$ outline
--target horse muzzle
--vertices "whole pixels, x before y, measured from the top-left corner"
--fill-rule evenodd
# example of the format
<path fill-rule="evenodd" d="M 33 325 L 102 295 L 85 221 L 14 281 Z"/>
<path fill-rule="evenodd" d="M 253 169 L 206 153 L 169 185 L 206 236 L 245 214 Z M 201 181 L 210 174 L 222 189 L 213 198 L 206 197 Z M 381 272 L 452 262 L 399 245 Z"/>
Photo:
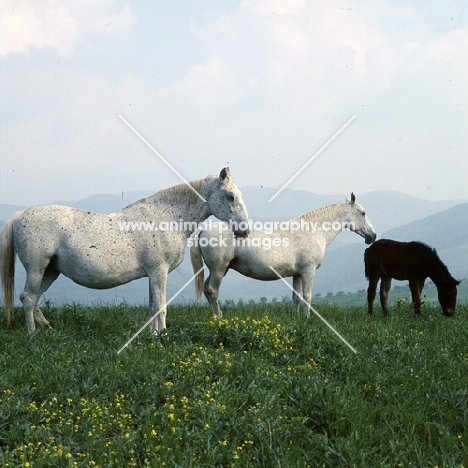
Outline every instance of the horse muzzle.
<path fill-rule="evenodd" d="M 242 230 L 235 230 L 234 232 L 234 236 L 237 238 L 247 238 L 250 233 L 250 229 L 246 228 L 248 229 Z"/>
<path fill-rule="evenodd" d="M 371 243 L 375 242 L 377 235 L 376 237 L 376 233 L 371 233 L 373 234 L 366 234 L 365 237 L 365 243 L 368 244 L 373 244 Z"/>

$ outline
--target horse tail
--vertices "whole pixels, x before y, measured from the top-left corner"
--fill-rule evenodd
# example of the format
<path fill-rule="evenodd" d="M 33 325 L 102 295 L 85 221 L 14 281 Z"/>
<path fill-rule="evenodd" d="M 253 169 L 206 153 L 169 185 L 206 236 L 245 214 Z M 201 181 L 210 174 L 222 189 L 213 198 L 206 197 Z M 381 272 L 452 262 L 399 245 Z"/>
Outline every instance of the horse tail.
<path fill-rule="evenodd" d="M 369 247 L 364 251 L 365 276 L 368 280 L 370 276 L 377 275 L 381 268 L 382 257 L 382 253 L 388 245 L 389 240 L 385 239 L 380 239 L 375 242 Z"/>
<path fill-rule="evenodd" d="M 204 265 L 202 256 L 199 244 L 199 236 L 203 229 L 203 226 L 201 226 L 191 235 L 192 243 L 190 249 L 190 256 L 193 270 L 194 274 L 198 273 L 195 279 L 195 283 L 196 297 L 198 301 L 201 299 L 202 293 L 204 289 L 204 269 L 202 269 Z"/>
<path fill-rule="evenodd" d="M 369 261 L 369 253 L 367 248 L 364 252 L 364 257 L 365 275 L 366 279 L 369 279 L 368 265 Z"/>
<path fill-rule="evenodd" d="M 17 212 L 6 221 L 0 233 L 0 275 L 3 288 L 5 312 L 8 327 L 11 322 L 11 310 L 14 300 L 15 259 L 16 255 L 13 233 L 13 221 L 21 215 L 22 211 Z"/>

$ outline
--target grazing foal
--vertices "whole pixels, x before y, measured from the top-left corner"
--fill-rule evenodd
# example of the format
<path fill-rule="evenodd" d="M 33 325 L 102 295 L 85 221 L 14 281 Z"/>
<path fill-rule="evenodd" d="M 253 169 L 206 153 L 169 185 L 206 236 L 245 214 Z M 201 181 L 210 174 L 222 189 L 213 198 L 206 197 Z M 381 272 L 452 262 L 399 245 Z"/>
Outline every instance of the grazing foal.
<path fill-rule="evenodd" d="M 444 315 L 453 316 L 456 307 L 457 285 L 461 283 L 453 278 L 438 256 L 436 250 L 420 242 L 402 242 L 386 239 L 380 239 L 367 249 L 364 254 L 365 266 L 365 274 L 369 281 L 369 285 L 367 293 L 368 307 L 368 313 L 372 314 L 373 303 L 375 298 L 377 284 L 381 279 L 380 294 L 380 300 L 384 316 L 388 316 L 388 293 L 391 287 L 392 278 L 400 280 L 409 280 L 409 284 L 412 295 L 415 313 L 420 315 L 421 305 L 421 294 L 425 281 L 429 277 L 437 287 L 439 299 Z"/>

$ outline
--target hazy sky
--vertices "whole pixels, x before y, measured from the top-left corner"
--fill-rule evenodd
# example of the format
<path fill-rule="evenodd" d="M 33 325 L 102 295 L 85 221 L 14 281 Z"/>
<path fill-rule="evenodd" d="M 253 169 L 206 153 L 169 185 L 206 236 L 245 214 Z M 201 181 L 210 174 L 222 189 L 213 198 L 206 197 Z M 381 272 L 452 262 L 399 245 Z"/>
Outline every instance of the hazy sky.
<path fill-rule="evenodd" d="M 280 187 L 355 114 L 356 118 L 289 186 L 323 194 L 396 190 L 432 200 L 468 198 L 468 2 L 458 1 L 420 0 L 328 0 L 324 1 L 280 0 L 160 0 L 153 2 L 128 2 L 115 0 L 53 1 L 1 0 L 1 118 L 0 203 L 30 205 L 82 198 L 91 194 L 141 190 L 158 190 L 180 181 L 131 131 L 117 115 L 122 114 L 188 180 L 216 173 L 229 163 L 238 185 Z"/>

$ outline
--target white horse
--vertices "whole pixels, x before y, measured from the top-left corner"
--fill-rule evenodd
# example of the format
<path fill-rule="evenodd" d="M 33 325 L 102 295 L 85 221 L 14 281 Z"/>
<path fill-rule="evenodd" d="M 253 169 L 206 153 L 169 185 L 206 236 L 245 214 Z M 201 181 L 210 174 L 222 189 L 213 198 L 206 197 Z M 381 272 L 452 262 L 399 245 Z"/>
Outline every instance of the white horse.
<path fill-rule="evenodd" d="M 231 268 L 248 277 L 260 280 L 269 281 L 279 279 L 272 267 L 283 277 L 293 277 L 293 289 L 310 305 L 312 297 L 312 289 L 315 272 L 320 267 L 327 247 L 343 229 L 348 229 L 362 236 L 368 244 L 375 241 L 376 233 L 372 224 L 361 205 L 357 204 L 353 193 L 350 198 L 341 203 L 320 208 L 288 221 L 279 223 L 264 223 L 262 228 L 251 232 L 249 238 L 237 241 L 229 232 L 225 223 L 213 223 L 209 230 L 202 226 L 192 235 L 190 249 L 192 266 L 196 273 L 203 265 L 203 260 L 211 272 L 205 283 L 202 270 L 196 279 L 196 293 L 199 300 L 203 291 L 211 306 L 215 316 L 222 317 L 218 301 L 219 290 L 222 279 Z M 298 313 L 301 301 L 297 294 L 293 294 L 293 312 Z M 308 306 L 306 313 L 308 317 L 310 312 Z"/>
<path fill-rule="evenodd" d="M 0 260 L 7 321 L 10 322 L 10 310 L 13 302 L 15 257 L 16 252 L 26 270 L 26 283 L 20 298 L 23 304 L 29 334 L 35 331 L 35 321 L 43 325 L 49 325 L 38 306 L 39 299 L 61 273 L 68 277 L 78 284 L 95 289 L 107 289 L 144 277 L 149 277 L 149 309 L 150 317 L 157 315 L 150 325 L 150 330 L 155 333 L 166 328 L 166 284 L 168 274 L 182 262 L 188 238 L 201 222 L 212 215 L 230 223 L 233 230 L 242 225 L 247 226 L 248 216 L 240 191 L 234 183 L 229 168 L 224 168 L 218 176 L 209 176 L 189 183 L 205 199 L 206 203 L 185 184 L 170 187 L 132 204 L 113 214 L 102 214 L 87 212 L 64 206 L 48 205 L 35 207 L 15 214 L 6 222 L 0 234 Z M 235 236 L 244 237 L 248 234 L 248 228 L 235 230 Z"/>

